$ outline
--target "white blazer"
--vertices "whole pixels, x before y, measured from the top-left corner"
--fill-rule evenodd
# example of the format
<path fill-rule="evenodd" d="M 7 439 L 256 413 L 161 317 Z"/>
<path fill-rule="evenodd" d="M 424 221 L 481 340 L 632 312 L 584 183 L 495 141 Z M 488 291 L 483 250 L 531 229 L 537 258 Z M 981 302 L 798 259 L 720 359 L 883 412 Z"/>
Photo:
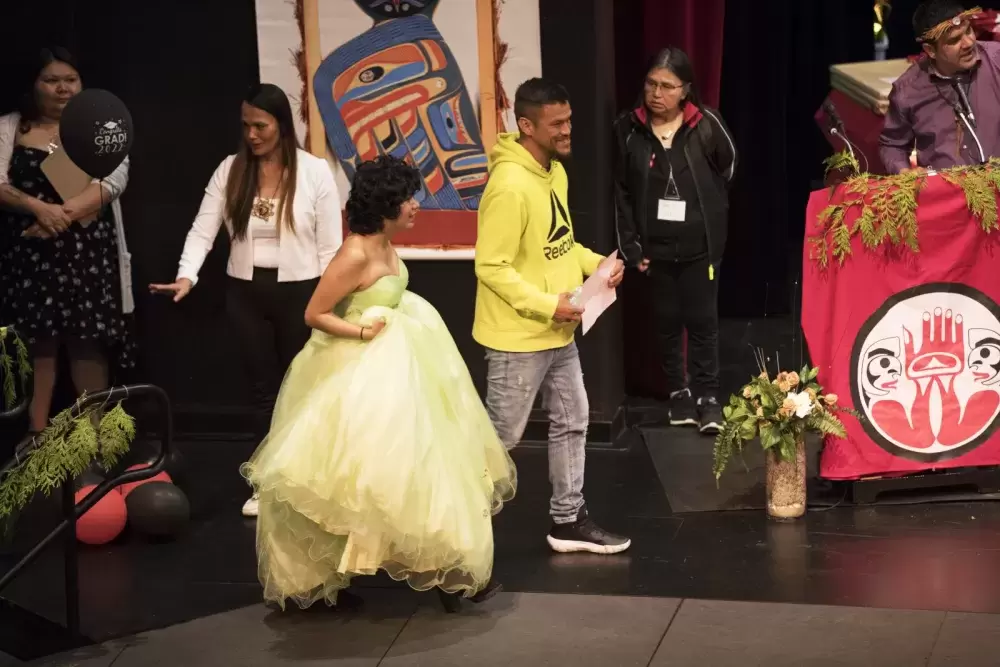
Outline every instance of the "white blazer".
<path fill-rule="evenodd" d="M 118 250 L 119 268 L 122 298 L 122 308 L 124 315 L 134 312 L 134 301 L 132 287 L 131 255 L 128 251 L 124 232 L 122 211 L 119 198 L 127 187 L 129 175 L 129 160 L 127 156 L 120 166 L 105 179 L 99 181 L 110 199 L 115 226 L 115 233 Z M 16 139 L 17 128 L 20 122 L 20 114 L 15 112 L 0 117 L 0 184 L 7 184 L 9 167 Z"/>
<path fill-rule="evenodd" d="M 293 210 L 295 234 L 283 232 L 279 239 L 278 282 L 310 280 L 319 277 L 324 271 L 343 241 L 341 203 L 332 171 L 326 160 L 299 149 L 297 153 L 297 179 Z M 179 264 L 177 279 L 187 278 L 195 285 L 200 270 L 223 224 L 229 233 L 232 245 L 226 274 L 237 279 L 252 280 L 254 267 L 252 234 L 249 227 L 245 239 L 234 239 L 231 220 L 225 218 L 225 194 L 229 173 L 236 156 L 232 155 L 222 161 L 209 181 L 199 211 L 187 236 Z"/>

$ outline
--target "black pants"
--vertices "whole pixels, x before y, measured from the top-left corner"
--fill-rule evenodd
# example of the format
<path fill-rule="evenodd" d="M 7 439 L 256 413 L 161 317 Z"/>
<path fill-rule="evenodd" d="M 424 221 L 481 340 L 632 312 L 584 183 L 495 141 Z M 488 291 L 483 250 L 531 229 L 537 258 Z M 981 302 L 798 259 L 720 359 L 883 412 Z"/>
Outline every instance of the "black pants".
<path fill-rule="evenodd" d="M 229 278 L 226 299 L 227 312 L 235 328 L 235 334 L 249 381 L 254 414 L 253 427 L 255 437 L 259 442 L 269 431 L 271 415 L 281 382 L 290 364 L 309 339 L 312 330 L 304 323 L 305 310 L 319 279 L 278 283 L 276 269 L 254 268 L 252 281 Z"/>
<path fill-rule="evenodd" d="M 718 275 L 710 281 L 709 260 L 705 259 L 690 262 L 652 261 L 647 277 L 652 283 L 653 314 L 662 356 L 662 363 L 670 393 L 687 387 L 682 342 L 685 328 L 688 336 L 687 354 L 691 375 L 691 390 L 694 397 L 717 397 L 719 386 L 719 364 Z"/>

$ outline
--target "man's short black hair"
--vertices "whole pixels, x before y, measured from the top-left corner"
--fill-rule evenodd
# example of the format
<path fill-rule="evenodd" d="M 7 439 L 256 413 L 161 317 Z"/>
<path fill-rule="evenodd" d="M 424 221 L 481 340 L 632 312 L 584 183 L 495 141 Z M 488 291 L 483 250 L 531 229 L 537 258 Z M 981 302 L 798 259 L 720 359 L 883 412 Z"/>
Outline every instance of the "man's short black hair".
<path fill-rule="evenodd" d="M 950 20 L 966 10 L 958 0 L 926 0 L 918 6 L 913 15 L 912 22 L 915 35 L 918 39 L 928 31 L 944 21 Z"/>
<path fill-rule="evenodd" d="M 522 83 L 516 90 L 514 102 L 515 119 L 525 117 L 534 122 L 537 118 L 537 111 L 545 105 L 566 103 L 570 101 L 568 92 L 562 85 L 542 78 L 532 78 Z"/>

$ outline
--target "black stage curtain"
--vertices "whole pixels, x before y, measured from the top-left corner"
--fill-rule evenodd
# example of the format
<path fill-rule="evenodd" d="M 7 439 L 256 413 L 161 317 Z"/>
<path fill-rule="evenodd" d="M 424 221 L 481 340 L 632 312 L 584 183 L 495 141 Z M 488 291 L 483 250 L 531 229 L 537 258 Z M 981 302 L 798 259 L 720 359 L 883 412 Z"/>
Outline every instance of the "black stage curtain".
<path fill-rule="evenodd" d="M 800 273 L 805 207 L 813 182 L 823 176 L 822 160 L 832 152 L 812 118 L 829 91 L 829 65 L 873 59 L 873 3 L 856 0 L 778 0 L 769 2 L 729 1 L 726 5 L 721 96 L 721 111 L 732 130 L 742 157 L 731 197 L 729 243 L 721 272 L 720 307 L 723 317 L 752 317 L 789 313 L 794 295 L 793 284 Z"/>
<path fill-rule="evenodd" d="M 79 62 L 85 86 L 109 89 L 123 100 L 132 114 L 137 137 L 131 154 L 130 182 L 122 201 L 128 245 L 132 254 L 139 364 L 135 379 L 161 385 L 182 408 L 200 405 L 214 416 L 237 409 L 245 400 L 241 369 L 232 351 L 235 333 L 228 328 L 223 314 L 226 243 L 218 243 L 206 262 L 198 288 L 180 305 L 148 294 L 144 286 L 151 282 L 170 281 L 174 277 L 184 237 L 199 206 L 207 182 L 220 161 L 237 148 L 240 137 L 240 101 L 250 85 L 258 80 L 254 0 L 194 3 L 118 0 L 62 0 L 51 3 L 14 3 L 2 10 L 5 39 L 0 40 L 3 77 L 0 87 L 0 114 L 12 110 L 25 83 L 21 79 L 22 65 L 32 62 L 41 47 L 56 44 L 69 48 Z M 63 404 L 73 396 L 63 372 L 58 392 Z"/>
<path fill-rule="evenodd" d="M 912 16 L 915 10 L 923 0 L 892 0 L 891 6 L 892 8 L 885 25 L 886 32 L 889 37 L 889 46 L 887 57 L 891 59 L 896 58 L 903 58 L 918 53 L 920 48 L 915 39 L 912 28 Z M 1000 10 L 1000 0 L 970 0 L 964 4 L 968 9 L 977 6 L 987 9 Z"/>

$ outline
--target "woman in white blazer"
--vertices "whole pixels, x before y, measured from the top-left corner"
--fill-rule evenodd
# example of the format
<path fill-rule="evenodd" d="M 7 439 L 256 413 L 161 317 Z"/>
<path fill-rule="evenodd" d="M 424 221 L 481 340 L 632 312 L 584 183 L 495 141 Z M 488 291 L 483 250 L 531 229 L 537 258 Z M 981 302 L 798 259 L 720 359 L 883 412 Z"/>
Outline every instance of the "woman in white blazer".
<path fill-rule="evenodd" d="M 13 325 L 29 343 L 32 358 L 33 382 L 29 430 L 39 432 L 47 426 L 56 378 L 59 349 L 67 351 L 74 388 L 80 393 L 105 390 L 115 371 L 127 371 L 135 366 L 134 342 L 128 325 L 133 308 L 130 256 L 126 247 L 119 197 L 127 187 L 129 168 L 128 158 L 103 181 L 94 180 L 79 193 L 64 200 L 45 175 L 42 164 L 60 145 L 60 119 L 66 104 L 82 90 L 82 79 L 70 53 L 59 47 L 41 49 L 30 88 L 20 100 L 19 111 L 0 117 L 0 326 Z"/>
<path fill-rule="evenodd" d="M 223 224 L 230 238 L 226 307 L 236 331 L 254 397 L 255 431 L 258 441 L 265 437 L 281 377 L 311 335 L 303 315 L 318 280 L 341 244 L 343 236 L 340 198 L 328 162 L 298 148 L 290 104 L 282 89 L 269 83 L 253 87 L 242 104 L 244 139 L 239 152 L 224 159 L 211 178 L 198 213 L 187 236 L 174 283 L 149 285 L 152 292 L 172 295 L 175 302 L 184 298 L 196 284 L 199 272 Z M 242 508 L 245 516 L 257 516 L 257 500 L 254 496 Z M 277 363 L 279 374 L 271 373 Z"/>

